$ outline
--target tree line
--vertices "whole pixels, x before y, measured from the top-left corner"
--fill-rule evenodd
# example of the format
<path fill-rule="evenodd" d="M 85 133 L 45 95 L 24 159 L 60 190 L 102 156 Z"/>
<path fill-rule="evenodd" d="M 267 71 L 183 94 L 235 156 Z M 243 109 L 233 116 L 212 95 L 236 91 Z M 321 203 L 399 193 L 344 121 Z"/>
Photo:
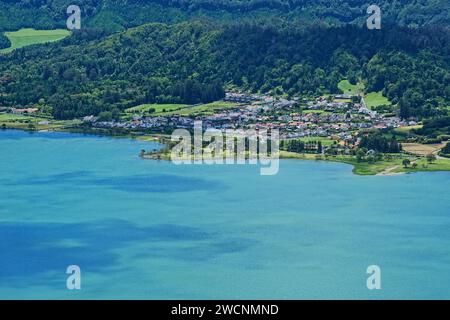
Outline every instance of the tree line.
<path fill-rule="evenodd" d="M 11 46 L 10 40 L 2 33 L 0 33 L 0 49 L 2 49 L 7 48 Z"/>
<path fill-rule="evenodd" d="M 362 137 L 359 144 L 359 148 L 363 148 L 367 150 L 373 150 L 377 152 L 384 153 L 400 153 L 402 150 L 402 146 L 394 137 L 390 139 L 386 137 L 379 133 L 372 133 Z"/>
<path fill-rule="evenodd" d="M 321 141 L 311 141 L 305 142 L 301 140 L 297 139 L 293 139 L 289 140 L 282 140 L 280 143 L 280 150 L 297 153 L 314 153 L 321 154 L 323 151 L 323 146 Z"/>

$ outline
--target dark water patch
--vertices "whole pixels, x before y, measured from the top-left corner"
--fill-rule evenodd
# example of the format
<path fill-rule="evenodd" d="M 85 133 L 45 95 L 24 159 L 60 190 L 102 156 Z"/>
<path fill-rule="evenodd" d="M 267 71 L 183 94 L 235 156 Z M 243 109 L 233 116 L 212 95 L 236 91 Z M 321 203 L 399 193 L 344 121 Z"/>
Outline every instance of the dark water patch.
<path fill-rule="evenodd" d="M 8 184 L 29 185 L 44 185 L 53 184 L 76 183 L 81 183 L 80 178 L 88 177 L 92 174 L 88 171 L 77 171 L 73 172 L 69 172 L 58 174 L 49 175 L 43 176 L 33 176 L 23 179 L 17 180 L 13 182 L 9 180 Z"/>
<path fill-rule="evenodd" d="M 36 285 L 58 288 L 64 288 L 66 276 L 65 271 L 69 265 L 79 265 L 83 272 L 92 273 L 100 273 L 113 272 L 125 267 L 119 263 L 120 255 L 117 250 L 131 248 L 140 252 L 132 255 L 134 260 L 146 258 L 155 259 L 159 258 L 183 261 L 195 261 L 200 263 L 214 258 L 224 254 L 241 253 L 257 243 L 253 240 L 227 237 L 215 232 L 206 232 L 199 228 L 168 224 L 164 224 L 147 227 L 141 227 L 125 220 L 106 220 L 93 223 L 13 223 L 5 222 L 0 224 L 0 287 L 14 287 L 18 288 Z"/>
<path fill-rule="evenodd" d="M 74 264 L 90 272 L 100 272 L 105 269 L 113 267 L 117 264 L 118 256 L 114 250 L 140 242 L 168 242 L 201 241 L 205 239 L 210 239 L 212 235 L 195 228 L 175 225 L 160 225 L 148 227 L 139 227 L 129 222 L 120 220 L 111 220 L 92 223 L 65 224 L 61 223 L 0 223 L 0 282 L 2 286 L 8 283 L 15 286 L 21 283 L 25 285 L 26 279 L 31 279 L 36 275 L 52 272 L 61 273 L 63 279 L 67 266 Z M 24 281 L 16 282 L 21 277 Z"/>
<path fill-rule="evenodd" d="M 113 177 L 92 180 L 92 183 L 98 185 L 98 184 L 107 186 L 118 190 L 130 192 L 157 193 L 187 192 L 192 191 L 203 191 L 219 189 L 223 189 L 224 185 L 215 181 L 211 181 L 199 178 L 189 177 L 184 177 L 172 175 L 133 175 L 135 176 Z"/>
<path fill-rule="evenodd" d="M 101 186 L 128 192 L 151 193 L 168 193 L 179 192 L 223 190 L 226 186 L 222 183 L 201 178 L 191 177 L 185 177 L 173 175 L 141 175 L 119 176 L 104 177 L 100 178 L 88 171 L 76 171 L 66 173 L 41 176 L 33 176 L 16 180 L 2 181 L 2 185 L 9 185 L 13 186 L 22 185 L 59 185 L 70 184 L 70 186 Z"/>

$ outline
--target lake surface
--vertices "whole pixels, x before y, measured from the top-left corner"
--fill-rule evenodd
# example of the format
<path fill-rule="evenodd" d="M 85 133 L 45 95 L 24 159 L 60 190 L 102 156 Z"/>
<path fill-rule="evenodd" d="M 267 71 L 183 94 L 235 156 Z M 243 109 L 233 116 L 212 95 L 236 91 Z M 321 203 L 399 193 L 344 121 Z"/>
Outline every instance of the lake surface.
<path fill-rule="evenodd" d="M 176 166 L 168 162 L 143 160 L 138 157 L 139 150 L 156 147 L 148 142 L 61 133 L 31 133 L 0 130 L 0 298 L 69 298 L 206 299 L 352 299 L 450 299 L 450 173 L 420 173 L 411 175 L 362 177 L 352 174 L 352 166 L 334 163 L 288 160 L 282 162 L 277 176 L 260 176 L 258 166 L 218 166 L 192 165 Z M 81 269 L 81 291 L 71 291 L 66 288 L 66 267 L 77 264 Z M 368 290 L 366 269 L 369 265 L 379 265 L 382 273 L 382 290 Z"/>

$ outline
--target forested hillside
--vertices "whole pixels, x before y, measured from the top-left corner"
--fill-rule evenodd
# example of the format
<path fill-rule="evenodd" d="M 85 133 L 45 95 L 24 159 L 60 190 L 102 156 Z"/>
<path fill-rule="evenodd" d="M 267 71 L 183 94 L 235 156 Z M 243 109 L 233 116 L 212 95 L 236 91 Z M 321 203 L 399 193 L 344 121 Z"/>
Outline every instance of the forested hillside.
<path fill-rule="evenodd" d="M 11 43 L 9 39 L 2 33 L 0 33 L 0 49 L 2 49 L 10 47 Z"/>
<path fill-rule="evenodd" d="M 394 104 L 399 103 L 403 117 L 415 116 L 424 117 L 438 115 L 450 105 L 450 33 L 446 29 L 415 30 L 392 27 L 373 32 L 356 26 L 326 28 L 318 26 L 306 28 L 289 27 L 279 28 L 254 24 L 219 24 L 202 21 L 192 21 L 175 25 L 151 24 L 142 26 L 98 40 L 89 41 L 89 33 L 84 31 L 58 43 L 42 46 L 37 50 L 31 47 L 15 51 L 12 55 L 0 57 L 0 106 L 34 105 L 49 106 L 56 118 L 64 119 L 99 113 L 105 110 L 117 111 L 143 103 L 191 103 L 211 101 L 223 96 L 223 85 L 234 85 L 246 90 L 291 95 L 315 95 L 338 92 L 337 83 L 347 77 L 351 82 L 364 81 L 368 91 L 383 91 Z"/>
<path fill-rule="evenodd" d="M 247 21 L 276 20 L 308 24 L 320 22 L 326 24 L 336 25 L 344 23 L 354 23 L 363 24 L 367 16 L 366 9 L 374 1 L 362 0 L 214 0 L 31 0 L 0 0 L 0 31 L 9 30 L 16 30 L 23 27 L 31 27 L 44 29 L 61 27 L 65 26 L 66 12 L 67 5 L 76 4 L 80 6 L 82 10 L 83 22 L 85 26 L 98 27 L 112 31 L 116 31 L 150 22 L 159 22 L 174 23 L 201 16 L 223 21 Z M 406 26 L 450 25 L 450 6 L 447 0 L 380 0 L 375 2 L 383 9 L 383 23 Z"/>

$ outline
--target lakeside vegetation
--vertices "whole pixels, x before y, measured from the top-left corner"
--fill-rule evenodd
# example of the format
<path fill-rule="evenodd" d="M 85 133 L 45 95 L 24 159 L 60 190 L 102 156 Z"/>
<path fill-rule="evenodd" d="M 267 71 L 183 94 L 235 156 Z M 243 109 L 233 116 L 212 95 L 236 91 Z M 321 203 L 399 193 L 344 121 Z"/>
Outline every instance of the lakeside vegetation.
<path fill-rule="evenodd" d="M 402 152 L 402 146 L 395 144 L 395 140 L 383 140 L 381 135 L 377 134 L 373 136 L 368 136 L 361 146 L 354 150 L 354 154 L 337 154 L 333 153 L 333 148 L 329 148 L 323 153 L 322 144 L 326 145 L 327 141 L 312 137 L 306 142 L 299 139 L 289 140 L 283 140 L 280 144 L 280 150 L 278 154 L 280 159 L 310 160 L 313 161 L 328 161 L 345 163 L 353 166 L 353 173 L 360 175 L 391 175 L 403 173 L 425 172 L 438 171 L 450 171 L 450 158 L 441 157 L 435 156 L 440 148 L 423 153 Z M 145 159 L 171 161 L 171 151 L 174 143 L 169 140 L 161 141 L 167 145 L 164 149 L 150 151 L 142 150 L 140 156 Z M 212 159 L 210 151 L 204 143 L 203 156 L 203 160 L 207 160 Z M 246 150 L 245 158 L 258 158 L 257 154 L 251 156 Z M 225 148 L 223 157 L 230 155 Z M 450 142 L 444 149 L 450 151 Z M 312 144 L 316 144 L 316 147 L 307 146 L 308 142 Z M 186 159 L 192 161 L 193 154 Z M 368 151 L 366 146 L 370 146 L 372 149 Z M 294 150 L 296 151 L 289 151 L 285 149 Z M 321 146 L 318 149 L 317 144 Z"/>
<path fill-rule="evenodd" d="M 81 124 L 81 120 L 55 120 L 47 118 L 42 117 L 38 117 L 0 113 L 0 129 L 15 129 L 31 131 L 37 131 L 41 130 L 48 131 L 63 131 L 63 130 L 75 127 L 80 124 Z"/>
<path fill-rule="evenodd" d="M 423 158 L 415 157 L 404 155 L 397 157 L 393 157 L 388 160 L 384 160 L 371 163 L 369 162 L 359 162 L 356 157 L 339 155 L 334 156 L 332 155 L 325 156 L 305 153 L 301 154 L 292 152 L 280 151 L 280 158 L 285 159 L 311 160 L 318 161 L 328 161 L 345 163 L 353 166 L 353 173 L 360 175 L 390 175 L 400 173 L 428 172 L 437 171 L 450 171 L 450 159 L 438 159 L 432 163 Z M 415 167 L 410 166 L 404 167 L 403 162 L 406 158 L 412 163 L 417 163 Z"/>
<path fill-rule="evenodd" d="M 348 164 L 353 166 L 353 173 L 359 175 L 365 176 L 378 175 L 392 175 L 404 173 L 429 172 L 446 171 L 450 171 L 450 159 L 438 159 L 431 162 L 424 158 L 417 157 L 406 155 L 390 156 L 386 159 L 374 162 L 358 161 L 356 157 L 352 156 L 336 155 L 322 155 L 307 153 L 300 153 L 280 151 L 279 155 L 280 159 L 319 161 L 328 161 Z M 166 149 L 162 151 L 142 152 L 141 157 L 150 160 L 158 160 L 171 161 L 171 153 Z M 405 160 L 414 165 L 405 166 L 404 163 Z M 205 155 L 203 159 L 208 160 L 208 155 Z M 248 153 L 245 157 L 248 158 Z"/>

